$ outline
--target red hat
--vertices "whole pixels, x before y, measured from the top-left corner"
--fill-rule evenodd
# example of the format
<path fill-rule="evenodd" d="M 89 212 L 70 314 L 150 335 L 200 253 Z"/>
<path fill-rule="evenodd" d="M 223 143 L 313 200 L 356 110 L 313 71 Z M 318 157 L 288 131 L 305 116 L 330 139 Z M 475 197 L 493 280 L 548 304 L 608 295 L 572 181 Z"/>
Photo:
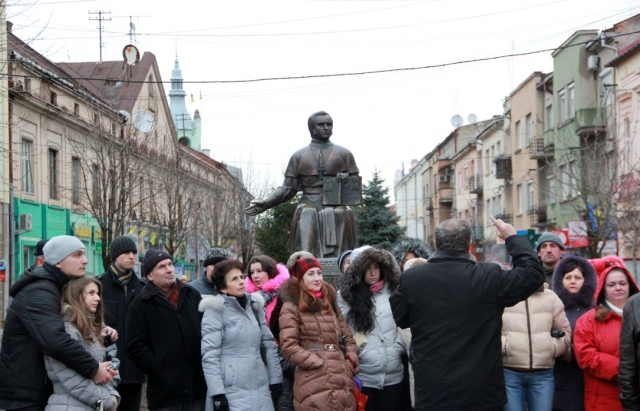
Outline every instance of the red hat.
<path fill-rule="evenodd" d="M 307 271 L 312 268 L 318 268 L 322 269 L 321 265 L 316 258 L 309 257 L 307 258 L 303 258 L 296 261 L 291 268 L 290 274 L 295 276 L 299 281 Z"/>

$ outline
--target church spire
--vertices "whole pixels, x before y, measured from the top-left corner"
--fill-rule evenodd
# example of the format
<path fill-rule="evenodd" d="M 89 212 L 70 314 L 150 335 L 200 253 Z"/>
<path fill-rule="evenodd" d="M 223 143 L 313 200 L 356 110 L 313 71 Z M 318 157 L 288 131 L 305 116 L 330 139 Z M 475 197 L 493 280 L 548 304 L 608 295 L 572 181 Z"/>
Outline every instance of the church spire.
<path fill-rule="evenodd" d="M 193 128 L 193 122 L 187 109 L 185 99 L 186 93 L 183 89 L 183 82 L 182 71 L 179 66 L 179 62 L 177 57 L 172 71 L 171 84 L 171 90 L 169 91 L 170 103 L 170 110 L 178 136 L 178 139 L 185 137 L 190 140 L 189 134 Z"/>

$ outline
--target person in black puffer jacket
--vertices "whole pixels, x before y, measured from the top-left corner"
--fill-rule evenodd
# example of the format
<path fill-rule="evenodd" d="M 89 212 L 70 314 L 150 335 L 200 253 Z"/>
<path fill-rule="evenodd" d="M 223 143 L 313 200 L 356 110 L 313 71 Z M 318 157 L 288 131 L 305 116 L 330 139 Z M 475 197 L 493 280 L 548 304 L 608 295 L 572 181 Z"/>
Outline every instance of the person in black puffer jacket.
<path fill-rule="evenodd" d="M 109 255 L 112 261 L 105 273 L 99 276 L 103 289 L 102 295 L 104 310 L 104 318 L 105 324 L 117 330 L 119 337 L 116 342 L 117 352 L 116 356 L 121 361 L 119 369 L 121 380 L 117 388 L 122 399 L 117 410 L 124 411 L 138 411 L 140 408 L 142 392 L 142 385 L 145 381 L 145 376 L 143 371 L 136 367 L 126 354 L 125 342 L 126 338 L 126 320 L 129 314 L 129 307 L 134 298 L 140 294 L 145 284 L 137 276 L 133 269 L 137 260 L 137 247 L 133 239 L 127 236 L 119 236 L 114 239 L 109 246 Z"/>
<path fill-rule="evenodd" d="M 53 392 L 51 381 L 47 377 L 43 354 L 55 358 L 84 377 L 102 383 L 114 379 L 108 370 L 109 362 L 99 363 L 76 341 L 66 332 L 61 315 L 61 291 L 71 278 L 84 276 L 87 262 L 85 255 L 85 246 L 77 238 L 69 236 L 59 236 L 51 239 L 44 248 L 45 264 L 23 274 L 11 288 L 10 293 L 13 299 L 6 318 L 0 354 L 0 408 L 7 410 L 26 408 L 30 410 L 44 410 L 49 397 Z"/>

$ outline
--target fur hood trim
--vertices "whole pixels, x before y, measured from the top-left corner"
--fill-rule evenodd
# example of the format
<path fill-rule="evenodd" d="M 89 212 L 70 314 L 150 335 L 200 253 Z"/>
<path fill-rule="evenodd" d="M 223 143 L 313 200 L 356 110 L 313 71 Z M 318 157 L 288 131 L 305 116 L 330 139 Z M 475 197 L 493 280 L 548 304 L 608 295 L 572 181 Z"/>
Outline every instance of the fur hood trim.
<path fill-rule="evenodd" d="M 208 309 L 212 309 L 219 312 L 223 312 L 226 299 L 234 297 L 230 297 L 221 295 L 216 295 L 214 296 L 207 296 L 202 299 L 199 304 L 198 308 L 200 312 L 204 312 Z M 264 299 L 260 293 L 247 294 L 249 302 L 253 306 L 257 306 L 257 308 L 264 308 Z"/>
<path fill-rule="evenodd" d="M 569 255 L 565 255 L 559 262 L 554 270 L 552 280 L 552 290 L 556 293 L 563 303 L 566 309 L 577 307 L 584 308 L 594 308 L 594 297 L 598 282 L 598 277 L 594 268 L 586 259 L 577 256 Z M 561 273 L 570 262 L 577 264 L 583 274 L 584 279 L 584 283 L 578 293 L 572 295 L 563 285 L 563 276 Z"/>
<path fill-rule="evenodd" d="M 400 270 L 392 254 L 386 250 L 374 248 L 369 248 L 363 252 L 356 260 L 352 262 L 347 271 L 340 279 L 339 287 L 341 296 L 348 304 L 352 303 L 353 298 L 352 294 L 357 286 L 362 282 L 367 270 L 372 263 L 377 263 L 380 265 L 381 277 L 383 277 L 391 295 L 398 287 L 400 275 Z"/>
<path fill-rule="evenodd" d="M 281 287 L 279 293 L 279 298 L 282 298 L 283 303 L 288 302 L 292 303 L 297 307 L 299 307 L 299 302 L 301 290 L 299 282 L 296 278 L 292 277 L 285 281 Z M 330 284 L 323 281 L 323 284 L 327 287 L 329 295 L 329 300 L 334 305 L 337 300 L 337 293 L 334 287 Z M 309 306 L 309 312 L 319 312 L 323 309 L 319 299 L 314 299 L 317 303 Z"/>
<path fill-rule="evenodd" d="M 427 260 L 432 256 L 433 251 L 427 244 L 420 240 L 415 238 L 404 238 L 392 246 L 391 252 L 399 268 L 402 267 L 402 262 L 405 256 L 410 252 L 414 253 L 417 257 L 426 259 Z"/>
<path fill-rule="evenodd" d="M 266 292 L 273 293 L 277 291 L 282 285 L 286 280 L 290 278 L 290 274 L 285 266 L 281 264 L 277 264 L 277 274 L 274 278 L 270 279 L 263 285 L 262 290 Z M 247 292 L 251 293 L 255 293 L 261 290 L 259 289 L 251 279 L 250 276 L 247 276 L 246 281 L 246 288 Z"/>

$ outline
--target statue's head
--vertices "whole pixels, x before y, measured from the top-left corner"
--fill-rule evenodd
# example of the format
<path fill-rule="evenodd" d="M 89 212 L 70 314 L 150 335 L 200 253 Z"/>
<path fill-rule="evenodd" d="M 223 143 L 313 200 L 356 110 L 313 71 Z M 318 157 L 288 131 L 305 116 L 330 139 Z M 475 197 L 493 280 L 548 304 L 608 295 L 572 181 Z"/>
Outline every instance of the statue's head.
<path fill-rule="evenodd" d="M 332 134 L 333 123 L 332 119 L 330 115 L 324 111 L 319 111 L 311 115 L 308 120 L 308 127 L 312 138 L 323 141 L 328 141 Z"/>

